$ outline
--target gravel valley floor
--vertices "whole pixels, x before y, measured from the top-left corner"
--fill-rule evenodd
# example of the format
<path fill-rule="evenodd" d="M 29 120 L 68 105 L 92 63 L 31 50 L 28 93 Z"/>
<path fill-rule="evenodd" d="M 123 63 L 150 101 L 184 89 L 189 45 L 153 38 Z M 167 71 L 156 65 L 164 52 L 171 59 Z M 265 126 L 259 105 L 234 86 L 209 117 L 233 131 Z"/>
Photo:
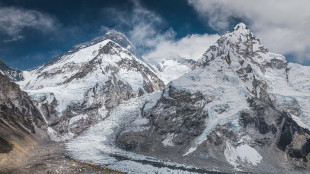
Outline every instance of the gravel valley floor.
<path fill-rule="evenodd" d="M 61 143 L 50 142 L 43 145 L 35 148 L 30 151 L 30 155 L 19 162 L 11 165 L 0 166 L 0 174 L 19 174 L 23 173 L 30 174 L 50 174 L 59 173 L 63 174 L 76 173 L 108 173 L 121 174 L 122 172 L 115 171 L 96 165 L 89 163 L 85 163 L 70 159 L 66 152 L 65 145 Z"/>

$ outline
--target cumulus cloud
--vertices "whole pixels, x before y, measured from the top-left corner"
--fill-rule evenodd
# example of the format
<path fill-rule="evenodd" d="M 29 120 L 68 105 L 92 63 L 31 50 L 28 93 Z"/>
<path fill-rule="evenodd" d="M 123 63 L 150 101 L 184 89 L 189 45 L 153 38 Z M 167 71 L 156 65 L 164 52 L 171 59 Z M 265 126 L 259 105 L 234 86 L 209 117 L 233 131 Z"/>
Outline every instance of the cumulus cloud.
<path fill-rule="evenodd" d="M 151 59 L 175 58 L 182 58 L 189 59 L 198 60 L 208 48 L 211 45 L 215 43 L 217 39 L 221 36 L 215 34 L 215 35 L 204 34 L 204 35 L 193 34 L 176 41 L 174 40 L 166 40 L 159 43 L 161 44 L 156 45 L 156 48 L 150 52 L 145 55 L 146 58 Z"/>
<path fill-rule="evenodd" d="M 33 28 L 43 32 L 48 32 L 54 29 L 55 29 L 55 20 L 51 17 L 47 15 L 34 10 L 28 10 L 19 8 L 11 7 L 0 7 L 0 32 L 5 35 L 8 36 L 8 39 L 5 39 L 6 42 L 18 40 L 22 39 L 23 37 L 22 33 L 23 29 L 28 28 Z"/>
<path fill-rule="evenodd" d="M 310 23 L 310 12 L 308 8 L 310 5 L 310 1 L 306 0 L 293 1 L 289 0 L 283 0 L 279 1 L 273 0 L 261 0 L 257 1 L 239 0 L 230 1 L 226 0 L 188 0 L 188 3 L 194 7 L 194 8 L 205 22 L 210 26 L 216 30 L 222 32 L 228 29 L 231 24 L 232 26 L 231 19 L 240 19 L 244 21 L 260 39 L 271 51 L 286 54 L 294 55 L 297 62 L 304 62 L 310 60 L 310 37 L 309 33 Z"/>

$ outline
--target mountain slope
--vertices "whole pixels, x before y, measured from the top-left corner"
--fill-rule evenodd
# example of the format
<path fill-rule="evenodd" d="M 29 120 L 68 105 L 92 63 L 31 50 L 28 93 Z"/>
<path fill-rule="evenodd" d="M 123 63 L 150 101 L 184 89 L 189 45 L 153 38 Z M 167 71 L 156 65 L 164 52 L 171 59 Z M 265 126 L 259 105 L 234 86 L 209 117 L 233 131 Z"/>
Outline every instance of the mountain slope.
<path fill-rule="evenodd" d="M 48 66 L 55 64 L 63 59 L 63 57 L 69 56 L 80 51 L 81 50 L 85 48 L 90 47 L 106 40 L 110 40 L 118 44 L 129 51 L 136 56 L 139 57 L 131 43 L 126 36 L 121 33 L 114 30 L 111 30 L 102 36 L 94 39 L 88 42 L 79 44 L 75 46 L 71 49 L 62 55 L 43 65 L 36 68 L 33 69 L 35 69 L 38 71 L 39 71 L 46 68 Z"/>
<path fill-rule="evenodd" d="M 122 171 L 129 174 L 146 173 L 151 174 L 155 173 L 184 174 L 202 173 L 215 174 L 222 173 L 220 172 L 199 169 L 192 166 L 169 162 L 146 156 L 141 155 L 123 150 L 116 147 L 115 140 L 118 135 L 126 126 L 130 126 L 128 129 L 135 131 L 141 129 L 146 129 L 149 125 L 141 126 L 147 122 L 147 119 L 143 117 L 142 113 L 148 112 L 156 103 L 156 101 L 161 97 L 161 92 L 159 91 L 151 94 L 147 94 L 143 96 L 131 99 L 126 101 L 112 109 L 108 118 L 97 124 L 92 126 L 91 129 L 86 130 L 80 135 L 66 143 L 66 146 L 69 153 L 74 159 L 85 161 L 101 165 L 107 166 L 111 169 Z M 131 138 L 131 147 L 135 147 L 135 141 L 139 141 L 139 138 Z M 147 138 L 145 136 L 140 138 Z"/>
<path fill-rule="evenodd" d="M 49 133 L 53 140 L 63 140 L 68 139 L 81 132 L 95 122 L 104 118 L 108 115 L 109 110 L 125 100 L 163 89 L 164 84 L 146 64 L 129 51 L 132 49 L 130 42 L 121 34 L 113 31 L 108 33 L 104 36 L 87 43 L 81 44 L 54 60 L 37 68 L 24 72 L 25 80 L 18 82 L 20 86 L 34 98 L 40 111 L 45 117 L 45 121 L 50 125 L 49 129 Z M 128 48 L 127 50 L 119 44 L 111 40 L 112 38 Z"/>
<path fill-rule="evenodd" d="M 0 74 L 4 75 L 5 76 L 11 81 L 19 81 L 23 80 L 23 75 L 22 71 L 14 69 L 11 68 L 4 64 L 4 62 L 0 60 Z"/>
<path fill-rule="evenodd" d="M 209 169 L 216 167 L 221 171 L 231 172 L 233 170 L 242 170 L 256 172 L 298 171 L 296 167 L 302 172 L 309 168 L 310 151 L 309 112 L 309 76 L 304 73 L 309 71 L 309 67 L 288 63 L 283 56 L 269 52 L 242 22 L 236 26 L 233 32 L 225 34 L 213 45 L 207 51 L 190 72 L 171 82 L 166 86 L 161 97 L 150 113 L 144 115 L 149 121 L 145 124 L 151 126 L 146 130 L 140 130 L 134 131 L 126 130 L 117 137 L 117 144 L 123 149 L 156 157 L 160 159 L 166 159 L 199 167 Z"/>
<path fill-rule="evenodd" d="M 0 151 L 0 166 L 3 167 L 16 163 L 24 158 L 29 155 L 28 152 L 29 149 L 35 147 L 37 143 L 43 140 L 47 135 L 43 132 L 46 130 L 46 126 L 42 116 L 34 105 L 29 96 L 25 92 L 21 91 L 19 87 L 14 83 L 9 81 L 9 79 L 4 76 L 0 74 L 0 79 L 1 83 L 0 88 Z"/>
<path fill-rule="evenodd" d="M 171 59 L 173 58 L 167 58 L 163 59 L 153 59 L 155 60 L 149 59 L 147 60 L 148 62 L 152 67 L 158 76 L 163 80 L 165 84 L 167 84 L 171 81 L 176 79 L 188 72 L 189 72 L 196 62 L 197 61 L 195 61 L 191 59 L 177 58 Z"/>

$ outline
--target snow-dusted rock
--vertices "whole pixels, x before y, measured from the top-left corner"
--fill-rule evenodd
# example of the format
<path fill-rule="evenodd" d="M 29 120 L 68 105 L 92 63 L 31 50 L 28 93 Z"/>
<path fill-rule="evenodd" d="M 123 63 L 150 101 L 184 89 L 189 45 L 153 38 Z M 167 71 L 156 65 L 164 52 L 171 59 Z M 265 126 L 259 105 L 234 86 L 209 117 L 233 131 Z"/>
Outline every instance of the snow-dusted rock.
<path fill-rule="evenodd" d="M 7 66 L 4 62 L 0 60 L 0 74 L 1 74 L 5 76 L 11 81 L 18 81 L 23 80 L 23 72 L 19 70 L 14 69 Z"/>

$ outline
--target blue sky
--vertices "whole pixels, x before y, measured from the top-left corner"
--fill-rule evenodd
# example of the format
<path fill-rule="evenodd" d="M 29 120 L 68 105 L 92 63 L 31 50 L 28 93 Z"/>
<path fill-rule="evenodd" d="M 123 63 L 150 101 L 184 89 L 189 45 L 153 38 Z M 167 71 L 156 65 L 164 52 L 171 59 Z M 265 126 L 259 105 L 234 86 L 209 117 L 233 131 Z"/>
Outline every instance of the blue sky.
<path fill-rule="evenodd" d="M 310 37 L 306 35 L 310 26 L 310 14 L 304 6 L 310 5 L 307 1 L 300 1 L 299 6 L 286 0 L 279 4 L 273 1 L 263 0 L 254 6 L 255 1 L 235 0 L 236 1 L 215 0 L 145 0 L 141 1 L 127 0 L 53 0 L 49 1 L 37 0 L 0 0 L 0 59 L 13 68 L 23 69 L 29 69 L 47 62 L 68 50 L 77 44 L 88 41 L 103 34 L 111 29 L 115 29 L 125 34 L 132 42 L 141 54 L 147 58 L 174 57 L 181 57 L 198 59 L 205 50 L 223 33 L 232 30 L 233 26 L 240 22 L 246 23 L 252 30 L 271 51 L 287 55 L 290 61 L 309 64 Z"/>

